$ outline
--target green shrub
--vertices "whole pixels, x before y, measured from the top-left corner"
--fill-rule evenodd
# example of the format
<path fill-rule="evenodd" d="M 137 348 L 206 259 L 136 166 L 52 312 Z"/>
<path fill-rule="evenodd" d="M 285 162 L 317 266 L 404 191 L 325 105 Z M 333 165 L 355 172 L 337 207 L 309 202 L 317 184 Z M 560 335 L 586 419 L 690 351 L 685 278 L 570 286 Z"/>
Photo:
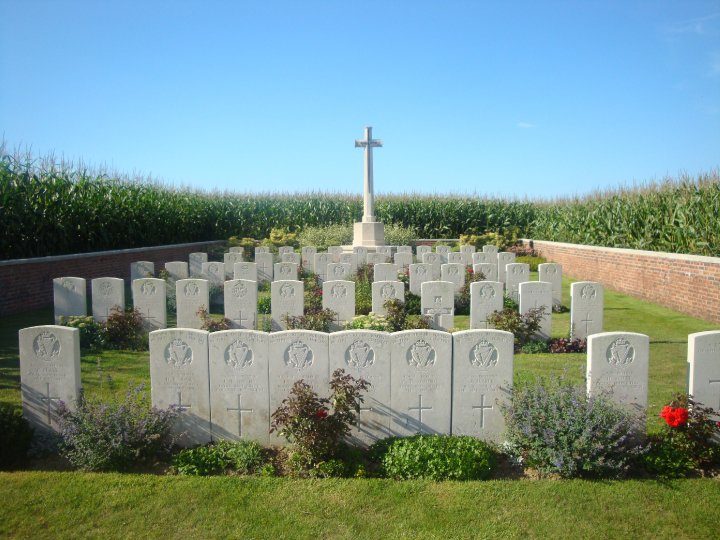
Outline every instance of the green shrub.
<path fill-rule="evenodd" d="M 129 309 L 125 311 L 118 309 L 113 309 L 104 324 L 104 338 L 105 346 L 110 349 L 143 351 L 148 349 L 148 334 L 144 328 L 142 316 L 137 309 Z"/>
<path fill-rule="evenodd" d="M 215 318 L 210 315 L 206 309 L 200 308 L 197 313 L 202 322 L 201 325 L 201 329 L 210 332 L 224 331 L 230 329 L 231 321 L 225 317 L 219 318 Z"/>
<path fill-rule="evenodd" d="M 520 351 L 525 354 L 536 354 L 545 353 L 549 352 L 549 347 L 548 342 L 540 340 L 532 340 L 527 342 L 520 347 Z"/>
<path fill-rule="evenodd" d="M 316 309 L 311 311 L 307 311 L 303 316 L 294 316 L 284 315 L 282 319 L 288 330 L 300 329 L 307 330 L 312 330 L 322 332 L 331 332 L 331 326 L 337 317 L 337 313 L 329 309 Z"/>
<path fill-rule="evenodd" d="M 172 424 L 177 414 L 173 409 L 159 410 L 151 406 L 149 398 L 143 386 L 139 386 L 128 391 L 124 399 L 119 402 L 104 402 L 97 398 L 91 399 L 81 395 L 75 410 L 70 410 L 66 404 L 60 403 L 58 410 L 61 442 L 60 447 L 61 454 L 76 467 L 83 470 L 123 470 L 138 464 L 150 461 L 167 454 L 174 441 L 171 435 Z"/>
<path fill-rule="evenodd" d="M 299 232 L 298 237 L 299 244 L 303 246 L 316 246 L 319 252 L 326 251 L 329 246 L 348 245 L 352 243 L 353 239 L 353 226 L 350 222 L 345 224 L 333 224 L 305 227 Z"/>
<path fill-rule="evenodd" d="M 229 472 L 243 474 L 253 474 L 258 473 L 266 466 L 263 448 L 256 441 L 220 441 L 212 445 L 200 446 L 195 448 L 182 450 L 173 456 L 173 467 L 178 474 L 193 476 L 204 476 L 220 474 Z"/>
<path fill-rule="evenodd" d="M 21 410 L 17 409 L 6 403 L 0 403 L 0 469 L 6 469 L 22 463 L 26 458 L 33 436 L 33 430 L 22 415 Z"/>
<path fill-rule="evenodd" d="M 369 314 L 356 316 L 346 324 L 346 329 L 362 330 L 392 331 L 386 318 L 381 316 L 371 313 Z"/>
<path fill-rule="evenodd" d="M 79 329 L 80 333 L 80 348 L 94 351 L 103 349 L 105 346 L 105 338 L 104 325 L 95 321 L 92 316 L 72 316 L 70 317 L 60 317 L 60 324 L 66 326 Z"/>
<path fill-rule="evenodd" d="M 507 429 L 506 451 L 515 457 L 523 466 L 534 468 L 544 474 L 557 474 L 566 478 L 583 476 L 602 477 L 616 477 L 624 473 L 643 450 L 640 441 L 645 426 L 639 426 L 636 418 L 632 414 L 604 397 L 588 398 L 585 387 L 578 386 L 562 378 L 550 381 L 541 379 L 533 383 L 514 386 L 510 405 L 503 408 Z"/>
<path fill-rule="evenodd" d="M 538 265 L 547 262 L 545 258 L 537 256 L 518 256 L 515 260 L 516 263 L 523 263 L 528 264 L 531 272 L 538 272 Z"/>
<path fill-rule="evenodd" d="M 372 278 L 368 279 L 368 274 L 372 269 L 367 265 L 363 265 L 356 276 L 355 287 L 356 314 L 361 315 L 368 315 L 372 310 Z"/>
<path fill-rule="evenodd" d="M 270 233 L 267 239 L 272 246 L 277 247 L 287 246 L 298 247 L 299 243 L 297 236 L 297 233 L 293 233 L 282 229 L 273 228 Z"/>
<path fill-rule="evenodd" d="M 380 441 L 371 447 L 371 453 L 380 462 L 383 473 L 389 478 L 400 479 L 459 480 L 479 480 L 488 478 L 495 466 L 495 454 L 487 443 L 469 436 L 427 435 L 417 435 L 412 437 L 402 438 L 393 438 Z"/>
<path fill-rule="evenodd" d="M 394 332 L 405 330 L 422 329 L 428 329 L 431 327 L 430 320 L 428 317 L 408 313 L 405 303 L 397 299 L 393 299 L 385 302 L 383 306 L 387 312 L 385 318 L 388 324 L 389 331 Z"/>
<path fill-rule="evenodd" d="M 507 331 L 514 334 L 516 348 L 520 348 L 532 340 L 540 328 L 541 322 L 544 315 L 544 310 L 541 306 L 540 308 L 531 308 L 524 314 L 519 314 L 516 310 L 509 308 L 505 308 L 501 311 L 496 311 L 488 315 L 487 320 L 489 325 L 494 329 Z"/>
<path fill-rule="evenodd" d="M 412 245 L 418 238 L 418 231 L 413 227 L 406 227 L 393 223 L 386 223 L 384 228 L 385 240 L 385 244 L 392 246 Z"/>
<path fill-rule="evenodd" d="M 470 315 L 470 309 L 471 295 L 470 297 L 471 283 L 484 280 L 485 276 L 481 272 L 475 273 L 471 267 L 466 267 L 465 282 L 459 293 L 455 297 L 454 303 L 455 311 L 455 315 Z"/>
<path fill-rule="evenodd" d="M 267 294 L 262 295 L 258 294 L 258 314 L 271 314 L 271 296 Z"/>

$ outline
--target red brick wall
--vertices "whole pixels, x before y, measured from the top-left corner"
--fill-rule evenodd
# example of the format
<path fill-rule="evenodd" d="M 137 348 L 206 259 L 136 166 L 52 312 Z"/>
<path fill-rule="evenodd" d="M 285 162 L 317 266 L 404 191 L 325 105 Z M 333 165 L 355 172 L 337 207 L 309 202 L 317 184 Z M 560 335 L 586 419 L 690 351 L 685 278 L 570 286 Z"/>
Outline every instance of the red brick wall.
<path fill-rule="evenodd" d="M 526 246 L 531 241 L 536 250 L 549 261 L 560 263 L 565 274 L 576 279 L 596 281 L 611 289 L 653 302 L 693 316 L 720 323 L 720 258 L 614 248 L 608 248 L 535 240 L 524 240 Z"/>
<path fill-rule="evenodd" d="M 203 251 L 219 242 L 194 243 L 91 253 L 6 261 L 0 261 L 0 315 L 7 315 L 24 312 L 53 304 L 53 291 L 52 282 L 54 278 L 68 276 L 85 278 L 89 289 L 91 279 L 99 277 L 118 277 L 128 281 L 130 277 L 130 263 L 138 261 L 150 261 L 154 263 L 156 274 L 164 268 L 164 263 L 171 261 L 188 261 L 189 253 Z"/>

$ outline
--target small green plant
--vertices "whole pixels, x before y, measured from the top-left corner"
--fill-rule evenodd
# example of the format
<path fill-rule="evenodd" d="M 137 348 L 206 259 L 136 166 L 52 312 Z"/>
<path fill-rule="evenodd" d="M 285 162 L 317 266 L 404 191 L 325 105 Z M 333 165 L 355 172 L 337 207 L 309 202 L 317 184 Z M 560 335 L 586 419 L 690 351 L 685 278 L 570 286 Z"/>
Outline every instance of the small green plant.
<path fill-rule="evenodd" d="M 271 295 L 258 295 L 258 314 L 271 314 Z"/>
<path fill-rule="evenodd" d="M 523 466 L 537 469 L 541 474 L 557 474 L 563 477 L 616 477 L 622 475 L 641 452 L 641 429 L 635 417 L 603 396 L 589 398 L 584 386 L 575 385 L 564 378 L 553 380 L 540 379 L 534 382 L 513 387 L 511 404 L 502 408 L 507 427 L 505 450 Z"/>
<path fill-rule="evenodd" d="M 61 317 L 60 324 L 66 326 L 79 329 L 80 333 L 80 342 L 81 348 L 93 351 L 102 350 L 105 346 L 105 338 L 104 325 L 95 321 L 92 316 L 72 316 L 70 317 Z"/>
<path fill-rule="evenodd" d="M 386 311 L 385 318 L 388 324 L 389 331 L 394 332 L 405 330 L 418 329 L 427 329 L 431 328 L 430 319 L 424 316 L 416 315 L 411 315 L 406 308 L 405 303 L 397 299 L 392 299 L 385 302 L 383 306 Z"/>
<path fill-rule="evenodd" d="M 141 313 L 136 309 L 127 310 L 113 309 L 104 325 L 104 338 L 105 346 L 112 349 L 144 351 L 148 349 L 148 335 L 143 325 L 143 319 Z"/>
<path fill-rule="evenodd" d="M 201 307 L 197 312 L 198 317 L 202 320 L 201 329 L 210 332 L 224 331 L 230 329 L 231 321 L 225 317 L 219 318 L 213 318 L 206 309 Z"/>
<path fill-rule="evenodd" d="M 545 258 L 538 256 L 517 256 L 515 260 L 516 263 L 524 263 L 528 264 L 531 272 L 538 272 L 538 265 L 542 264 L 547 262 Z"/>
<path fill-rule="evenodd" d="M 322 332 L 330 332 L 332 323 L 336 321 L 337 315 L 335 311 L 328 309 L 318 309 L 311 311 L 307 311 L 303 316 L 294 316 L 284 315 L 282 319 L 288 330 L 297 329 L 312 330 Z"/>
<path fill-rule="evenodd" d="M 527 354 L 536 354 L 545 353 L 549 352 L 549 347 L 547 342 L 542 340 L 532 340 L 527 342 L 520 347 L 520 352 Z"/>
<path fill-rule="evenodd" d="M 360 406 L 364 399 L 362 395 L 369 387 L 370 383 L 362 379 L 355 379 L 340 368 L 333 372 L 330 382 L 331 398 L 320 398 L 310 385 L 301 380 L 295 382 L 289 395 L 271 416 L 271 432 L 276 432 L 290 442 L 297 468 L 309 470 L 319 463 L 336 457 L 341 443 L 350 431 L 351 426 L 356 424 Z"/>
<path fill-rule="evenodd" d="M 391 331 L 390 326 L 386 318 L 372 313 L 365 315 L 360 315 L 355 317 L 346 324 L 346 329 L 350 330 L 352 329 L 356 330 L 365 329 L 363 330 Z"/>
<path fill-rule="evenodd" d="M 151 461 L 168 453 L 174 441 L 171 435 L 172 424 L 177 414 L 174 409 L 162 410 L 151 407 L 149 397 L 143 385 L 128 390 L 123 401 L 117 402 L 105 402 L 97 398 L 90 399 L 81 394 L 75 410 L 71 410 L 66 403 L 60 403 L 58 409 L 61 442 L 60 453 L 77 468 L 90 471 L 111 470 L 124 470 L 138 464 Z"/>
<path fill-rule="evenodd" d="M 270 232 L 268 239 L 270 244 L 275 247 L 287 246 L 298 247 L 299 244 L 297 234 L 283 229 L 273 228 Z"/>
<path fill-rule="evenodd" d="M 173 467 L 178 474 L 193 476 L 204 476 L 228 473 L 245 474 L 258 474 L 267 464 L 262 446 L 254 441 L 220 441 L 212 445 L 200 446 L 195 448 L 182 450 L 173 456 Z"/>
<path fill-rule="evenodd" d="M 470 304 L 471 298 L 470 296 L 471 284 L 475 282 L 484 280 L 486 276 L 481 272 L 474 272 L 471 267 L 466 267 L 466 271 L 465 282 L 459 293 L 455 297 L 455 315 L 470 315 Z"/>
<path fill-rule="evenodd" d="M 544 308 L 530 308 L 525 314 L 520 314 L 516 311 L 507 307 L 501 311 L 496 311 L 487 316 L 487 321 L 493 328 L 510 332 L 514 334 L 516 348 L 519 349 L 532 340 L 540 328 L 541 322 L 544 316 Z"/>
<path fill-rule="evenodd" d="M 33 436 L 33 430 L 22 415 L 21 411 L 5 403 L 0 403 L 0 469 L 6 469 L 22 463 L 26 458 Z"/>
<path fill-rule="evenodd" d="M 432 435 L 416 435 L 408 438 L 392 438 L 379 441 L 370 449 L 372 455 L 380 462 L 383 473 L 389 478 L 400 479 L 428 479 L 437 481 L 446 480 L 479 480 L 488 478 L 494 468 L 496 460 L 494 451 L 488 444 L 478 439 L 466 436 Z"/>

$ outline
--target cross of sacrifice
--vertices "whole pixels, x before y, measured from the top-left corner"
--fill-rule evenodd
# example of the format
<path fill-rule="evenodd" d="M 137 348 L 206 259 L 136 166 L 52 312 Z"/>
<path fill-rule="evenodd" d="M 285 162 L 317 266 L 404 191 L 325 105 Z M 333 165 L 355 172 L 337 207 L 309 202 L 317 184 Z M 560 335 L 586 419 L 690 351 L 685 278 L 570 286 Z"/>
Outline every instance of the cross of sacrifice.
<path fill-rule="evenodd" d="M 355 140 L 355 148 L 364 148 L 364 210 L 362 222 L 375 222 L 374 207 L 373 176 L 373 159 L 372 148 L 382 147 L 382 140 L 372 139 L 372 127 L 365 127 L 365 139 Z"/>

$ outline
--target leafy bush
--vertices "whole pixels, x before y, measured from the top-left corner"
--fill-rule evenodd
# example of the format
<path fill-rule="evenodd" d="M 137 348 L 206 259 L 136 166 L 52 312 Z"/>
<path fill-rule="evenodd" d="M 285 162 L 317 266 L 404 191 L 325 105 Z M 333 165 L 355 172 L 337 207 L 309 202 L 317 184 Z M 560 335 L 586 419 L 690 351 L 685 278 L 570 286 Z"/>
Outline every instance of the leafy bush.
<path fill-rule="evenodd" d="M 466 271 L 465 282 L 459 293 L 455 296 L 454 305 L 456 315 L 470 315 L 471 289 L 471 283 L 484 280 L 485 276 L 481 272 L 475 273 L 471 267 L 466 267 Z"/>
<path fill-rule="evenodd" d="M 368 315 L 372 310 L 372 267 L 369 265 L 362 265 L 357 272 L 355 282 L 356 284 L 355 289 L 356 313 L 360 315 Z"/>
<path fill-rule="evenodd" d="M 113 309 L 104 324 L 104 336 L 105 346 L 112 349 L 129 350 L 134 350 L 139 351 L 148 349 L 148 335 L 143 325 L 143 319 L 141 313 L 136 309 L 123 311 L 119 309 Z"/>
<path fill-rule="evenodd" d="M 268 239 L 267 239 L 272 246 L 277 247 L 287 246 L 298 247 L 299 243 L 297 236 L 297 233 L 293 233 L 283 229 L 273 228 L 270 232 Z"/>
<path fill-rule="evenodd" d="M 539 380 L 534 383 L 514 387 L 511 404 L 503 409 L 507 427 L 507 451 L 526 467 L 532 467 L 544 474 L 557 474 L 563 477 L 593 476 L 598 477 L 616 477 L 625 472 L 642 449 L 639 442 L 641 434 L 636 418 L 604 397 L 588 398 L 585 386 L 576 386 L 561 378 L 555 381 Z"/>
<path fill-rule="evenodd" d="M 212 445 L 200 446 L 195 448 L 182 450 L 173 457 L 173 467 L 179 474 L 194 476 L 205 476 L 230 472 L 244 474 L 254 474 L 260 472 L 264 465 L 266 460 L 262 446 L 254 441 L 220 441 Z"/>
<path fill-rule="evenodd" d="M 429 318 L 422 316 L 408 313 L 405 303 L 397 299 L 392 299 L 385 302 L 383 306 L 386 310 L 386 314 L 385 318 L 388 324 L 389 331 L 394 332 L 405 330 L 420 329 L 427 329 L 431 328 L 431 324 Z"/>
<path fill-rule="evenodd" d="M 304 310 L 307 312 L 314 312 L 322 310 L 323 291 L 322 284 L 318 275 L 316 274 L 309 274 L 303 277 L 304 297 Z"/>
<path fill-rule="evenodd" d="M 549 341 L 549 352 L 554 353 L 584 353 L 587 349 L 587 344 L 586 340 L 577 338 L 573 339 L 567 338 L 554 338 Z"/>
<path fill-rule="evenodd" d="M 418 237 L 418 231 L 413 227 L 406 227 L 393 223 L 386 223 L 384 227 L 385 240 L 385 244 L 393 246 L 411 245 Z"/>
<path fill-rule="evenodd" d="M 515 260 L 516 263 L 524 263 L 528 264 L 531 272 L 538 272 L 538 265 L 547 262 L 545 258 L 538 256 L 517 256 Z"/>
<path fill-rule="evenodd" d="M 5 403 L 0 403 L 0 469 L 6 469 L 12 466 L 22 463 L 25 459 L 29 450 L 33 436 L 33 430 L 22 415 L 21 410 L 15 408 Z"/>
<path fill-rule="evenodd" d="M 544 316 L 544 310 L 541 306 L 540 308 L 531 308 L 524 314 L 520 314 L 516 311 L 510 308 L 505 308 L 501 311 L 496 311 L 487 316 L 487 320 L 490 326 L 498 330 L 502 330 L 510 332 L 514 334 L 516 348 L 520 348 L 527 343 L 532 340 L 540 328 L 542 319 Z"/>
<path fill-rule="evenodd" d="M 528 342 L 527 342 L 520 347 L 520 352 L 527 354 L 536 354 L 545 353 L 549 352 L 549 347 L 547 341 L 537 340 L 533 340 Z"/>
<path fill-rule="evenodd" d="M 503 307 L 506 309 L 511 309 L 515 311 L 519 311 L 519 304 L 514 300 L 508 294 L 504 294 L 503 299 Z"/>
<path fill-rule="evenodd" d="M 316 246 L 319 252 L 326 251 L 329 246 L 348 245 L 352 243 L 353 237 L 353 224 L 332 224 L 328 223 L 327 225 L 305 227 L 299 232 L 298 237 L 299 244 L 303 246 Z"/>
<path fill-rule="evenodd" d="M 346 329 L 364 330 L 391 331 L 390 326 L 386 318 L 372 313 L 369 314 L 356 316 L 346 324 Z"/>
<path fill-rule="evenodd" d="M 210 332 L 224 331 L 230 329 L 231 321 L 225 317 L 219 318 L 214 318 L 209 314 L 207 310 L 201 307 L 197 312 L 197 314 L 200 318 L 202 322 L 201 329 Z"/>
<path fill-rule="evenodd" d="M 80 344 L 82 349 L 97 350 L 102 350 L 105 346 L 105 336 L 104 325 L 95 321 L 92 316 L 72 316 L 70 317 L 60 317 L 60 324 L 66 326 L 79 329 L 80 333 Z"/>
<path fill-rule="evenodd" d="M 651 436 L 648 451 L 643 457 L 644 464 L 648 470 L 664 478 L 674 478 L 686 476 L 692 471 L 709 467 L 720 462 L 720 448 L 716 441 L 720 433 L 720 424 L 711 418 L 719 413 L 694 401 L 686 394 L 677 394 L 671 402 L 662 409 L 660 416 L 665 420 L 665 425 L 660 433 Z"/>
<path fill-rule="evenodd" d="M 515 245 L 518 239 L 519 229 L 515 227 L 506 229 L 504 232 L 496 231 L 489 231 L 482 234 L 470 234 L 460 235 L 460 245 L 472 245 L 479 249 L 486 245 L 493 245 L 497 247 L 502 251 L 506 250 Z"/>
<path fill-rule="evenodd" d="M 384 474 L 390 478 L 399 479 L 462 480 L 478 480 L 488 478 L 495 465 L 495 454 L 487 443 L 469 436 L 429 435 L 417 435 L 412 437 L 402 438 L 392 438 L 379 441 L 371 448 L 371 454 L 379 460 Z"/>
<path fill-rule="evenodd" d="M 295 381 L 290 394 L 271 416 L 271 432 L 276 432 L 290 442 L 299 462 L 304 469 L 309 469 L 318 463 L 335 457 L 341 442 L 350 431 L 351 426 L 356 424 L 360 406 L 364 399 L 361 394 L 369 388 L 370 383 L 362 379 L 355 379 L 340 368 L 333 372 L 330 382 L 331 395 L 329 399 L 320 397 L 304 380 Z"/>
<path fill-rule="evenodd" d="M 152 460 L 167 453 L 174 441 L 170 434 L 173 421 L 177 414 L 173 409 L 161 410 L 151 407 L 147 393 L 142 385 L 128 391 L 124 400 L 118 403 L 107 403 L 81 395 L 76 410 L 71 411 L 66 404 L 60 403 L 58 408 L 61 442 L 60 446 L 61 454 L 75 466 L 83 470 L 124 470 L 136 464 Z"/>
<path fill-rule="evenodd" d="M 258 314 L 271 314 L 271 295 L 258 295 Z"/>
<path fill-rule="evenodd" d="M 288 330 L 295 329 L 313 330 L 321 332 L 330 332 L 332 323 L 336 320 L 338 314 L 334 311 L 329 309 L 315 309 L 317 310 L 307 311 L 303 316 L 294 316 L 284 315 L 283 320 Z"/>

